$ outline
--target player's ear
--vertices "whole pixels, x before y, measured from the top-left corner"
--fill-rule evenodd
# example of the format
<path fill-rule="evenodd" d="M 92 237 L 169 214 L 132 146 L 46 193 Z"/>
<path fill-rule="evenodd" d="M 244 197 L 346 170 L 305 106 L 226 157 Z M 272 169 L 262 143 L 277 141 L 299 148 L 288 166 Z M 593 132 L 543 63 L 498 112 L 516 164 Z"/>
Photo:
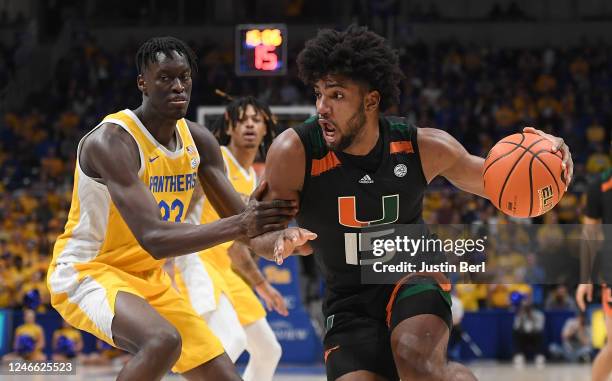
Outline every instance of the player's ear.
<path fill-rule="evenodd" d="M 146 87 L 146 83 L 142 74 L 139 74 L 137 77 L 137 85 L 139 89 L 144 95 L 148 96 L 147 90 Z"/>
<path fill-rule="evenodd" d="M 368 92 L 365 97 L 365 110 L 369 112 L 375 111 L 378 110 L 379 105 L 380 101 L 380 94 L 377 90 L 373 90 Z"/>

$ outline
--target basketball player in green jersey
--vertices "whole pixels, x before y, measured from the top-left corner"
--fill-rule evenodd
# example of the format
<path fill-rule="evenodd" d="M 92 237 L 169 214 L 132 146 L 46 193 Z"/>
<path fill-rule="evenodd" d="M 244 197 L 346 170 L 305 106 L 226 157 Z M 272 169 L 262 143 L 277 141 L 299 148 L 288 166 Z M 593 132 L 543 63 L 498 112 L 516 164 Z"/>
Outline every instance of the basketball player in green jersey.
<path fill-rule="evenodd" d="M 323 308 L 327 323 L 327 331 L 324 339 L 327 380 L 354 381 L 414 381 L 475 380 L 473 374 L 463 365 L 447 362 L 446 351 L 451 323 L 449 284 L 441 273 L 418 274 L 397 284 L 370 285 L 361 283 L 361 269 L 357 247 L 347 237 L 370 225 L 399 224 L 422 225 L 422 199 L 428 183 L 438 176 L 443 176 L 460 189 L 484 197 L 482 174 L 484 159 L 471 155 L 450 135 L 442 130 L 415 127 L 402 118 L 383 116 L 381 112 L 397 101 L 399 94 L 398 84 L 402 76 L 397 56 L 381 37 L 363 28 L 351 27 L 345 31 L 323 30 L 313 39 L 307 42 L 297 61 L 301 79 L 314 88 L 318 116 L 284 132 L 275 140 L 267 156 L 265 177 L 270 187 L 269 197 L 299 200 L 300 204 L 297 220 L 300 228 L 292 228 L 255 238 L 257 248 L 275 246 L 275 257 L 279 262 L 296 249 L 303 255 L 314 249 L 315 259 L 326 280 L 326 291 Z M 552 151 L 561 150 L 568 183 L 572 173 L 571 155 L 563 140 L 528 127 L 523 131 L 536 133 L 553 142 Z"/>

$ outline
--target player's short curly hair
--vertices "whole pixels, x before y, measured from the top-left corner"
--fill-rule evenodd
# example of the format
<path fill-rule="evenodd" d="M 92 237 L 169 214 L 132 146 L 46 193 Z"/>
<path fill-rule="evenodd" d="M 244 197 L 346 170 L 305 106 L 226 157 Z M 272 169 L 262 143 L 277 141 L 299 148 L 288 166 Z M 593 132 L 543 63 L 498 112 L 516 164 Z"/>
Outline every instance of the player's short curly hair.
<path fill-rule="evenodd" d="M 312 84 L 329 74 L 342 75 L 357 81 L 367 84 L 370 90 L 376 90 L 381 94 L 380 109 L 384 110 L 394 104 L 398 103 L 400 94 L 399 83 L 404 76 L 400 69 L 398 55 L 387 43 L 384 38 L 369 30 L 365 27 L 351 25 L 344 31 L 338 31 L 330 29 L 323 29 L 319 31 L 316 37 L 306 42 L 305 47 L 299 54 L 297 60 L 300 79 L 306 84 Z"/>

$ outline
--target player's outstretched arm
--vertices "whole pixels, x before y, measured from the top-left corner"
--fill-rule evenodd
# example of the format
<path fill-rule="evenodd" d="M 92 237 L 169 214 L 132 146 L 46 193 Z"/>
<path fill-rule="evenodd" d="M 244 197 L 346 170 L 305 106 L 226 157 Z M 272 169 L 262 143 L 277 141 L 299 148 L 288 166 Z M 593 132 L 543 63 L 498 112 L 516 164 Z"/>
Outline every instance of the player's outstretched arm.
<path fill-rule="evenodd" d="M 204 225 L 180 224 L 162 220 L 155 198 L 138 176 L 140 161 L 138 147 L 128 132 L 113 124 L 105 124 L 85 140 L 80 155 L 81 166 L 88 176 L 100 179 L 105 184 L 116 207 L 140 245 L 156 259 L 171 257 L 195 252 L 232 240 L 246 237 L 255 231 L 262 230 L 264 221 L 257 215 L 267 212 L 267 208 L 261 208 L 261 204 L 253 203 L 238 215 Z"/>
<path fill-rule="evenodd" d="M 417 139 L 422 167 L 427 183 L 431 182 L 436 176 L 443 176 L 458 188 L 467 192 L 475 194 L 485 198 L 484 188 L 482 175 L 484 163 L 484 158 L 469 154 L 467 150 L 453 137 L 445 131 L 432 128 L 418 128 Z"/>
<path fill-rule="evenodd" d="M 203 189 L 208 199 L 221 217 L 228 217 L 241 212 L 245 209 L 245 205 L 229 180 L 225 171 L 225 167 L 219 145 L 212 133 L 202 126 L 188 120 L 188 124 L 201 158 L 198 174 Z M 266 232 L 284 229 L 297 210 L 297 204 L 292 201 L 270 200 L 269 204 L 270 208 L 265 212 L 269 215 L 260 214 L 262 224 L 251 227 L 247 225 L 247 237 L 252 237 Z M 239 268 L 240 273 L 252 287 L 264 283 L 265 279 L 248 251 L 241 251 L 232 259 Z M 258 204 L 257 197 L 251 197 L 248 203 L 250 207 Z M 261 185 L 254 193 L 263 195 L 266 184 Z M 262 203 L 263 207 L 269 203 Z"/>
<path fill-rule="evenodd" d="M 269 192 L 264 196 L 264 200 L 278 199 L 289 200 L 299 203 L 299 194 L 302 190 L 306 165 L 305 164 L 306 157 L 304 147 L 297 133 L 293 129 L 288 129 L 279 135 L 271 145 L 266 158 L 265 182 L 268 181 Z M 267 259 L 282 263 L 282 259 L 290 255 L 296 250 L 301 254 L 308 254 L 312 252 L 308 241 L 316 238 L 316 234 L 312 233 L 305 229 L 297 228 L 287 228 L 280 232 L 266 233 L 251 240 L 251 246 L 255 253 Z"/>
<path fill-rule="evenodd" d="M 245 264 L 249 265 L 247 262 L 253 262 L 253 258 L 249 249 L 246 245 L 236 241 L 228 249 L 228 254 L 231 260 L 231 268 L 235 271 L 242 277 L 246 279 L 250 287 L 256 291 L 259 297 L 263 300 L 268 311 L 274 310 L 278 313 L 284 316 L 288 316 L 288 311 L 286 303 L 281 294 L 260 274 L 261 278 L 259 281 L 253 281 L 250 276 L 251 275 L 245 273 Z"/>
<path fill-rule="evenodd" d="M 428 183 L 439 175 L 444 177 L 461 190 L 487 198 L 484 191 L 483 174 L 484 158 L 469 154 L 465 148 L 454 138 L 445 131 L 431 128 L 419 128 L 417 138 L 422 166 L 425 177 Z M 522 131 L 539 134 L 553 142 L 552 151 L 560 150 L 563 158 L 563 166 L 569 185 L 573 172 L 573 163 L 569 149 L 562 139 L 545 133 L 531 127 L 527 127 Z"/>
<path fill-rule="evenodd" d="M 208 200 L 221 217 L 226 217 L 234 215 L 244 210 L 245 205 L 239 195 L 234 189 L 225 172 L 225 168 L 219 144 L 213 135 L 205 127 L 191 121 L 187 121 L 188 125 L 196 146 L 199 152 L 201 161 L 199 166 L 198 173 L 200 183 Z"/>
<path fill-rule="evenodd" d="M 204 127 L 188 120 L 189 128 L 201 158 L 201 162 L 198 171 L 199 179 L 207 198 L 220 216 L 225 217 L 233 216 L 254 205 L 263 211 L 255 219 L 258 223 L 248 227 L 247 237 L 252 237 L 267 232 L 284 228 L 297 212 L 297 203 L 291 200 L 266 198 L 266 202 L 259 202 L 259 196 L 264 196 L 267 191 L 267 185 L 264 181 L 256 190 L 246 206 L 227 177 L 219 144 L 211 132 Z"/>

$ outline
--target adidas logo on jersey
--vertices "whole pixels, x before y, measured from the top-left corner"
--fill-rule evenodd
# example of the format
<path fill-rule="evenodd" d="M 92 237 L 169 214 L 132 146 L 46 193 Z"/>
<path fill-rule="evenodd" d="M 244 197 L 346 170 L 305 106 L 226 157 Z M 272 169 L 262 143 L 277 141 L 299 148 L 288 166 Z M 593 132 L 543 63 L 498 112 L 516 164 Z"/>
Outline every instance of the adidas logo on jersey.
<path fill-rule="evenodd" d="M 364 184 L 369 184 L 374 183 L 374 182 L 371 177 L 367 174 L 366 175 L 362 177 L 359 181 L 359 183 Z"/>

